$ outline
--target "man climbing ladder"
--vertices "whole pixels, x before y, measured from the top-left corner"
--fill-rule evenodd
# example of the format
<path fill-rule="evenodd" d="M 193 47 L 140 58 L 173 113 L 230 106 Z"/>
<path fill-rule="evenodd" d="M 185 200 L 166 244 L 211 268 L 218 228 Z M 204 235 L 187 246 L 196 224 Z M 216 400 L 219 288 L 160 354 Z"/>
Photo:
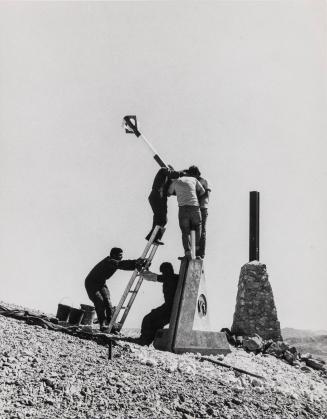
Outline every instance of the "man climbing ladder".
<path fill-rule="evenodd" d="M 146 240 L 149 240 L 154 229 L 156 225 L 163 227 L 167 224 L 167 203 L 168 195 L 167 193 L 172 179 L 176 179 L 184 175 L 184 173 L 180 171 L 175 171 L 170 167 L 164 167 L 159 169 L 154 179 L 151 192 L 148 198 L 150 204 L 153 211 L 153 224 L 151 230 L 146 237 Z M 160 230 L 155 239 L 156 244 L 164 244 L 160 241 L 162 237 Z"/>

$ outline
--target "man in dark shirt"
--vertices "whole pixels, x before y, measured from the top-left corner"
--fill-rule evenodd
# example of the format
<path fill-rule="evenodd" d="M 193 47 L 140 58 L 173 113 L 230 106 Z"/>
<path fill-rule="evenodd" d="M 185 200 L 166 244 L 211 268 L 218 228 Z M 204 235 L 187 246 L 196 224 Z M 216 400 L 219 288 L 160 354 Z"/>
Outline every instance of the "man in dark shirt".
<path fill-rule="evenodd" d="M 174 171 L 172 166 L 160 168 L 154 179 L 151 192 L 148 198 L 150 204 L 153 212 L 153 224 L 151 229 L 149 233 L 146 237 L 146 240 L 149 240 L 154 229 L 156 225 L 163 227 L 167 224 L 167 193 L 170 182 L 172 179 L 176 179 L 183 175 L 183 172 Z M 163 232 L 159 231 L 155 239 L 156 244 L 163 244 L 160 240 Z"/>
<path fill-rule="evenodd" d="M 110 292 L 105 282 L 116 272 L 117 269 L 131 271 L 135 269 L 141 270 L 145 262 L 145 259 L 127 260 L 122 260 L 123 256 L 123 252 L 121 248 L 113 247 L 110 252 L 110 256 L 108 256 L 101 261 L 90 271 L 85 280 L 85 288 L 90 299 L 94 304 L 100 326 L 100 330 L 105 331 L 107 326 L 110 322 L 113 314 L 113 309 L 110 298 Z"/>
<path fill-rule="evenodd" d="M 135 342 L 142 345 L 150 345 L 153 341 L 157 330 L 162 328 L 166 325 L 169 324 L 176 290 L 178 282 L 179 275 L 174 273 L 172 264 L 168 262 L 163 262 L 160 267 L 160 271 L 163 275 L 158 275 L 149 271 L 142 272 L 142 277 L 147 280 L 160 282 L 163 283 L 164 304 L 154 309 L 143 318 L 141 329 L 141 336 Z"/>

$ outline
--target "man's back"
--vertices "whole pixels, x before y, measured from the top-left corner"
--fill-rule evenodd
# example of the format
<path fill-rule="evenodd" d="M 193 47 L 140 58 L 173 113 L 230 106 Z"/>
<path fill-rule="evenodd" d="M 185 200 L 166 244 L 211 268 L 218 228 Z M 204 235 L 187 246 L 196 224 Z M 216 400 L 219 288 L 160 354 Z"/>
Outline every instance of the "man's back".
<path fill-rule="evenodd" d="M 114 274 L 117 269 L 118 261 L 114 260 L 107 256 L 96 265 L 90 272 L 86 277 L 85 284 L 89 287 L 93 287 L 97 289 L 105 285 L 106 280 L 110 278 Z"/>
<path fill-rule="evenodd" d="M 85 280 L 85 285 L 89 288 L 98 289 L 102 288 L 105 284 L 107 279 L 108 279 L 115 273 L 117 269 L 127 270 L 131 270 L 135 269 L 136 264 L 136 260 L 116 260 L 108 256 L 100 261 L 90 272 L 87 276 Z"/>
<path fill-rule="evenodd" d="M 173 303 L 179 277 L 179 275 L 173 273 L 169 275 L 158 275 L 157 277 L 157 281 L 163 283 L 163 291 L 165 303 L 167 306 L 171 307 Z"/>
<path fill-rule="evenodd" d="M 172 194 L 175 192 L 177 197 L 178 205 L 181 206 L 199 206 L 197 194 L 201 195 L 205 192 L 202 186 L 196 178 L 188 176 L 184 176 L 180 178 L 175 180 L 174 180 L 168 190 L 168 194 Z"/>

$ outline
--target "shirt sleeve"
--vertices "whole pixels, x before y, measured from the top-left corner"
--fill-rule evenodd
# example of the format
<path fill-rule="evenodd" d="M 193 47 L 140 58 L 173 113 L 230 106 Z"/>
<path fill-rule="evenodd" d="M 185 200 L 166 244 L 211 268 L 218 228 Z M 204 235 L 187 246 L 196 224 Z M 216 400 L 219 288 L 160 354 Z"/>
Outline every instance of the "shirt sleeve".
<path fill-rule="evenodd" d="M 170 185 L 168 189 L 168 195 L 172 195 L 174 193 L 175 189 L 175 182 L 173 181 Z"/>
<path fill-rule="evenodd" d="M 173 169 L 169 169 L 168 174 L 168 178 L 171 179 L 176 179 L 180 177 L 181 176 L 183 175 L 181 174 L 182 172 L 171 170 Z"/>
<path fill-rule="evenodd" d="M 148 272 L 142 272 L 141 275 L 145 281 L 146 280 L 156 282 L 157 280 L 157 274 L 154 273 L 150 271 L 146 271 Z"/>
<path fill-rule="evenodd" d="M 111 268 L 118 269 L 119 269 L 118 267 L 119 261 L 114 259 L 108 258 L 108 263 L 107 261 L 108 265 L 107 266 Z"/>
<path fill-rule="evenodd" d="M 163 275 L 157 275 L 157 282 L 163 283 L 164 282 Z"/>
<path fill-rule="evenodd" d="M 117 262 L 117 269 L 124 270 L 134 270 L 136 267 L 136 260 L 123 260 L 119 261 L 115 261 Z"/>
<path fill-rule="evenodd" d="M 211 183 L 206 179 L 200 178 L 202 179 L 201 183 L 203 187 L 205 190 L 206 191 L 210 191 L 212 190 L 211 185 Z"/>
<path fill-rule="evenodd" d="M 203 195 L 205 192 L 205 190 L 201 184 L 197 179 L 196 181 L 196 190 L 199 196 L 200 194 L 200 196 Z"/>

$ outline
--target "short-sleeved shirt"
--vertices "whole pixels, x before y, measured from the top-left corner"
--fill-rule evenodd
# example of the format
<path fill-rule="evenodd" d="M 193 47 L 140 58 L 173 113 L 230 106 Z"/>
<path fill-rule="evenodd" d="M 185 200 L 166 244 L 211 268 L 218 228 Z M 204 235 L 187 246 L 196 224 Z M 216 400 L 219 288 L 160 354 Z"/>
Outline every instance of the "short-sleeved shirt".
<path fill-rule="evenodd" d="M 199 196 L 204 195 L 205 191 L 201 184 L 196 178 L 188 176 L 184 176 L 173 181 L 168 190 L 168 194 L 172 195 L 175 191 L 177 198 L 178 206 L 194 206 L 199 207 L 198 194 Z"/>
<path fill-rule="evenodd" d="M 205 192 L 210 191 L 211 191 L 211 184 L 208 180 L 201 177 L 198 179 L 205 191 Z M 199 198 L 200 206 L 202 208 L 208 208 L 209 200 L 209 196 L 203 196 Z"/>

